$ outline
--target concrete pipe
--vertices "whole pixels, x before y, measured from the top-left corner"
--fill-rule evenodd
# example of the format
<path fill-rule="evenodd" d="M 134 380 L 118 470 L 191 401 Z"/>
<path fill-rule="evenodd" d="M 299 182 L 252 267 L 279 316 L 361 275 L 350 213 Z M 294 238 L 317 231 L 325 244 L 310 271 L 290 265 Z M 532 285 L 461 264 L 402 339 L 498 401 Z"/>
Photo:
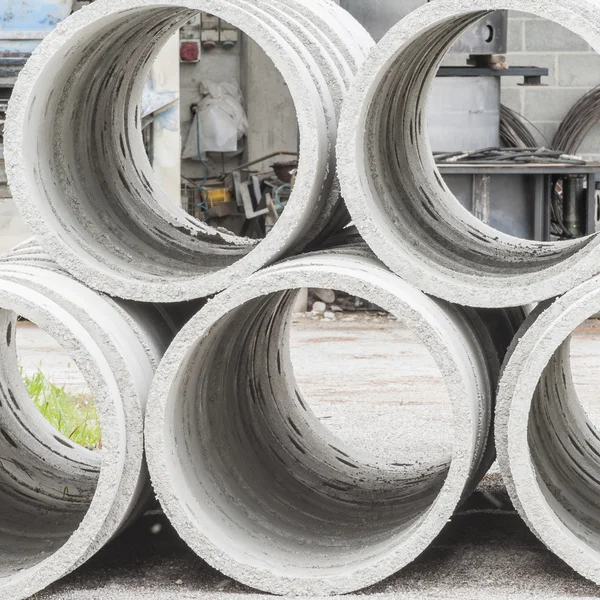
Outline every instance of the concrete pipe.
<path fill-rule="evenodd" d="M 594 236 L 567 242 L 545 243 L 521 240 L 501 233 L 484 224 L 462 207 L 445 184 L 434 162 L 427 133 L 427 107 L 430 88 L 445 53 L 462 33 L 491 10 L 514 9 L 550 19 L 578 34 L 600 53 L 600 14 L 595 0 L 557 0 L 553 2 L 534 0 L 438 0 L 416 10 L 395 26 L 380 42 L 363 65 L 347 98 L 340 123 L 338 142 L 339 175 L 343 194 L 355 223 L 370 246 L 391 269 L 425 292 L 459 304 L 483 307 L 519 306 L 554 297 L 600 272 L 600 238 Z"/>
<path fill-rule="evenodd" d="M 516 507 L 531 529 L 548 548 L 582 575 L 600 585 L 600 508 L 597 501 L 600 488 L 600 435 L 597 425 L 590 420 L 580 403 L 572 378 L 570 351 L 570 336 L 577 327 L 600 311 L 600 278 L 596 277 L 579 286 L 551 304 L 545 303 L 529 316 L 511 349 L 504 367 L 498 394 L 496 432 L 499 463 L 509 492 Z"/>
<path fill-rule="evenodd" d="M 446 524 L 459 502 L 472 490 L 493 459 L 488 440 L 496 375 L 499 369 L 498 353 L 483 321 L 475 311 L 432 300 L 388 271 L 382 264 L 356 247 L 347 252 L 333 251 L 291 259 L 261 272 L 212 299 L 184 328 L 165 355 L 152 386 L 146 423 L 146 451 L 153 484 L 166 514 L 184 540 L 203 559 L 229 577 L 260 590 L 278 594 L 323 595 L 350 592 L 380 581 L 407 565 L 427 547 Z M 452 403 L 453 433 L 451 454 L 438 461 L 391 462 L 369 456 L 331 434 L 308 408 L 294 378 L 289 351 L 289 333 L 295 290 L 307 287 L 334 289 L 360 296 L 386 309 L 409 326 L 430 351 L 442 373 Z"/>
<path fill-rule="evenodd" d="M 15 201 L 30 228 L 60 265 L 91 287 L 119 297 L 143 301 L 176 302 L 214 294 L 282 256 L 298 251 L 338 227 L 346 217 L 335 182 L 336 105 L 357 66 L 364 58 L 367 34 L 357 35 L 360 26 L 344 14 L 334 36 L 319 32 L 320 24 L 331 22 L 331 15 L 344 12 L 326 0 L 315 2 L 228 0 L 99 0 L 72 15 L 42 42 L 22 72 L 11 99 L 5 131 L 5 152 L 7 172 Z M 156 182 L 142 142 L 138 104 L 146 75 L 163 42 L 200 10 L 215 14 L 242 30 L 264 49 L 282 74 L 294 99 L 300 132 L 300 163 L 292 196 L 274 229 L 261 241 L 242 238 L 193 219 L 171 201 Z"/>
<path fill-rule="evenodd" d="M 162 304 L 134 303 L 104 296 L 107 302 L 114 302 L 117 309 L 129 309 L 133 307 L 134 312 L 148 316 L 135 319 L 129 323 L 133 326 L 138 326 L 143 323 L 147 325 L 158 323 L 159 328 L 163 326 L 163 320 L 171 331 L 171 337 L 183 327 L 200 309 L 205 304 L 203 299 L 183 302 Z M 0 255 L 0 263 L 12 268 L 24 265 L 45 269 L 67 275 L 65 271 L 55 262 L 39 244 L 36 238 L 32 237 L 13 248 L 10 252 Z M 162 333 L 158 332 L 154 334 L 147 334 L 151 337 L 157 335 L 162 338 Z M 159 362 L 162 355 L 162 351 L 157 361 Z M 142 334 L 141 339 L 147 336 Z M 160 315 L 157 320 L 156 313 Z M 152 365 L 156 366 L 156 360 Z"/>
<path fill-rule="evenodd" d="M 140 513 L 151 494 L 143 453 L 143 419 L 148 390 L 155 369 L 174 333 L 165 315 L 154 306 L 112 300 L 88 289 L 59 271 L 30 265 L 26 260 L 11 263 L 4 259 L 0 265 L 0 431 L 0 597 L 7 600 L 20 600 L 31 596 L 81 565 Z M 29 319 L 60 343 L 78 366 L 94 398 L 102 429 L 102 449 L 93 451 L 77 445 L 52 427 L 34 405 L 21 378 L 16 345 L 16 323 L 18 315 Z M 31 247 L 35 261 L 39 260 L 39 251 Z M 22 255 L 26 249 L 22 247 L 15 252 Z"/>

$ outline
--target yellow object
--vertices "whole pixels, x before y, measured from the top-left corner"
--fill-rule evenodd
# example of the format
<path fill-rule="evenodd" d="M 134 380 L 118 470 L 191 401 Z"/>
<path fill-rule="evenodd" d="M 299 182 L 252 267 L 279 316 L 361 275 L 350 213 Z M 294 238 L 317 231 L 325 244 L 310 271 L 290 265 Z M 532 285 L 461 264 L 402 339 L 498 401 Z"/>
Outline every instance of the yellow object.
<path fill-rule="evenodd" d="M 226 203 L 231 202 L 231 188 L 215 188 L 213 189 L 208 189 L 207 191 L 203 191 L 202 194 L 208 208 L 210 208 L 222 204 Z"/>

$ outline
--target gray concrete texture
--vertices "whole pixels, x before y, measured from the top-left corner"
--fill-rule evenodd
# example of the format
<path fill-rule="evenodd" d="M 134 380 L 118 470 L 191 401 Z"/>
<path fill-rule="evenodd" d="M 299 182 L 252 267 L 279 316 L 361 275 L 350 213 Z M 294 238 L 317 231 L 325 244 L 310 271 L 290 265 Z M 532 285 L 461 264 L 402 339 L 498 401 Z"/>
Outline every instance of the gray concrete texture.
<path fill-rule="evenodd" d="M 347 444 L 378 455 L 387 452 L 396 458 L 416 460 L 426 449 L 430 457 L 451 452 L 452 441 L 451 409 L 441 374 L 426 347 L 401 322 L 382 316 L 345 313 L 331 321 L 311 314 L 293 317 L 290 345 L 295 375 L 304 400 L 324 426 Z M 460 507 L 429 548 L 416 561 L 391 578 L 349 598 L 421 600 L 427 598 L 458 600 L 590 599 L 600 597 L 600 590 L 553 555 L 530 531 L 513 508 L 495 465 L 472 496 Z M 188 600 L 207 597 L 213 600 L 262 600 L 270 597 L 250 590 L 208 566 L 185 545 L 159 510 L 145 515 L 77 571 L 38 595 L 36 600 Z M 593 423 L 600 426 L 600 404 L 597 397 L 597 384 L 600 373 L 600 321 L 590 321 L 576 331 L 571 344 L 572 374 L 581 402 Z M 39 334 L 29 325 L 17 334 L 22 361 L 28 361 L 28 349 L 34 348 Z M 65 353 L 52 352 L 57 374 L 63 373 L 72 359 Z M 34 351 L 33 358 L 48 362 L 49 358 Z M 69 379 L 77 388 L 84 380 Z"/>
<path fill-rule="evenodd" d="M 440 0 L 420 8 L 396 26 L 375 48 L 363 28 L 329 0 L 98 0 L 63 23 L 41 44 L 22 73 L 12 97 L 6 131 L 6 167 L 17 205 L 46 250 L 31 241 L 0 260 L 0 323 L 6 392 L 0 405 L 3 494 L 0 591 L 5 598 L 22 600 L 79 566 L 141 513 L 147 494 L 142 437 L 154 490 L 172 526 L 198 556 L 225 576 L 254 589 L 277 594 L 320 596 L 352 592 L 384 582 L 425 552 L 478 485 L 495 460 L 494 430 L 509 495 L 529 526 L 548 547 L 581 574 L 600 583 L 599 516 L 594 502 L 600 477 L 598 435 L 579 403 L 570 373 L 569 334 L 600 308 L 600 238 L 545 244 L 517 240 L 486 227 L 458 205 L 436 171 L 425 134 L 427 92 L 441 59 L 454 40 L 489 9 L 520 8 L 560 24 L 595 48 L 600 48 L 600 15 L 594 0 Z M 137 99 L 150 62 L 163 40 L 200 10 L 215 14 L 252 37 L 278 68 L 294 99 L 300 132 L 300 165 L 292 199 L 272 232 L 261 243 L 242 239 L 195 221 L 176 208 L 155 183 L 140 139 Z M 396 450 L 374 452 L 374 432 L 363 424 L 365 405 L 377 409 L 381 390 L 364 390 L 363 405 L 335 410 L 336 392 L 328 391 L 333 432 L 323 415 L 309 407 L 293 370 L 289 333 L 296 290 L 307 288 L 336 289 L 376 304 L 410 329 L 434 360 L 420 365 L 425 373 L 437 366 L 447 395 L 446 407 L 428 425 L 403 435 Z M 102 453 L 91 455 L 49 432 L 31 406 L 21 410 L 23 388 L 12 343 L 16 314 L 31 318 L 69 350 L 97 401 L 104 435 Z M 387 266 L 354 240 L 338 249 L 330 238 L 349 220 L 336 181 L 336 158 L 344 198 L 362 236 Z M 185 325 L 198 306 L 162 307 L 129 300 L 172 302 L 206 297 L 220 291 Z M 446 415 L 453 426 L 447 444 L 427 445 L 409 459 L 406 453 L 426 437 L 448 436 L 441 423 Z M 442 404 L 439 382 L 411 396 Z M 325 240 L 333 247 L 265 266 Z M 526 310 L 513 307 L 541 301 L 520 330 Z M 418 401 L 411 418 L 424 417 Z"/>
<path fill-rule="evenodd" d="M 0 490 L 2 509 L 0 513 L 0 596 L 9 600 L 19 600 L 39 591 L 81 565 L 144 510 L 151 494 L 143 456 L 143 416 L 152 375 L 176 330 L 162 308 L 113 300 L 90 290 L 54 267 L 40 249 L 30 244 L 17 249 L 13 258 L 4 256 L 0 262 L 0 318 L 2 330 L 0 388 Z M 31 401 L 21 378 L 15 340 L 17 316 L 21 316 L 39 325 L 71 355 L 95 399 L 103 433 L 102 451 L 96 452 L 77 446 L 48 425 Z"/>
<path fill-rule="evenodd" d="M 208 296 L 285 255 L 298 251 L 344 226 L 348 219 L 335 179 L 335 147 L 337 120 L 344 92 L 373 42 L 363 28 L 343 10 L 326 0 L 280 0 L 276 2 L 236 0 L 130 1 L 102 0 L 80 10 L 55 29 L 36 50 L 21 73 L 10 102 L 5 131 L 6 168 L 14 199 L 27 225 L 62 266 L 92 288 L 133 300 L 173 302 Z M 221 17 L 259 43 L 281 73 L 295 102 L 300 134 L 300 162 L 292 197 L 273 230 L 260 242 L 236 236 L 193 219 L 170 201 L 156 183 L 139 134 L 138 98 L 152 60 L 163 41 L 200 10 Z"/>
<path fill-rule="evenodd" d="M 276 594 L 327 595 L 355 591 L 385 579 L 414 560 L 436 538 L 459 504 L 470 494 L 494 461 L 494 447 L 490 436 L 496 383 L 502 358 L 522 319 L 520 309 L 482 312 L 433 301 L 390 272 L 368 252 L 355 248 L 353 252 L 330 251 L 297 257 L 264 270 L 213 298 L 185 327 L 168 350 L 155 377 L 149 399 L 145 431 L 147 459 L 155 491 L 168 518 L 185 541 L 204 560 L 224 574 L 251 587 Z M 289 349 L 289 325 L 297 288 L 332 288 L 367 299 L 406 324 L 433 355 L 447 389 L 454 427 L 450 455 L 436 453 L 398 462 L 389 454 L 377 457 L 334 436 L 307 407 L 294 376 Z M 373 392 L 364 401 L 374 401 Z"/>
<path fill-rule="evenodd" d="M 532 0 L 450 0 L 430 3 L 413 12 L 391 29 L 370 54 L 358 74 L 345 102 L 338 135 L 338 169 L 343 195 L 360 233 L 375 252 L 392 270 L 425 292 L 459 304 L 484 307 L 524 305 L 554 297 L 597 274 L 600 269 L 600 237 L 583 238 L 566 243 L 542 243 L 518 239 L 501 233 L 483 224 L 459 204 L 440 177 L 431 154 L 426 131 L 426 109 L 430 85 L 441 59 L 457 37 L 488 10 L 518 8 L 562 25 L 594 47 L 600 50 L 600 15 L 594 0 L 565 0 L 549 3 Z M 539 94 L 537 110 L 546 110 L 555 117 L 556 106 L 544 100 L 545 89 L 539 88 L 528 93 Z M 560 89 L 556 95 L 571 95 L 568 101 L 572 104 L 580 92 Z"/>
<path fill-rule="evenodd" d="M 513 503 L 535 534 L 558 556 L 587 578 L 600 584 L 599 514 L 597 501 L 600 461 L 598 424 L 582 406 L 573 378 L 570 356 L 571 333 L 600 310 L 600 278 L 594 278 L 570 291 L 553 303 L 543 303 L 530 315 L 512 346 L 505 364 L 499 388 L 496 427 L 496 443 L 500 465 Z"/>

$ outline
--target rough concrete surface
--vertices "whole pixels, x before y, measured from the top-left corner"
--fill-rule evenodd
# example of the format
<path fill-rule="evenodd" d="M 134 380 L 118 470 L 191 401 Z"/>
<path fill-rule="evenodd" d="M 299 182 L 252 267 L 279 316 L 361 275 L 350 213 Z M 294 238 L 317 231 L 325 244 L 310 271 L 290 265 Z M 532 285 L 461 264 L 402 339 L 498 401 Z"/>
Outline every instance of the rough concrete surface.
<path fill-rule="evenodd" d="M 475 493 L 423 555 L 397 575 L 380 584 L 350 598 L 361 598 L 422 600 L 428 598 L 459 600 L 591 599 L 600 597 L 600 590 L 559 560 L 538 541 L 513 509 L 495 467 Z M 382 371 L 397 370 L 399 383 L 382 387 L 382 403 L 372 407 L 364 424 L 392 451 L 407 450 L 395 435 L 400 421 L 402 433 L 423 427 L 423 423 L 411 409 L 413 403 L 397 402 L 400 394 L 410 393 L 417 386 L 443 393 L 437 370 L 424 349 L 403 326 L 386 318 L 344 315 L 341 320 L 298 318 L 291 339 L 294 364 L 302 390 L 314 409 L 329 427 L 333 425 L 340 436 L 354 436 L 359 444 L 366 443 L 362 431 L 344 425 L 344 408 L 363 405 L 365 386 L 379 384 Z M 36 597 L 40 600 L 189 600 L 206 597 L 212 600 L 265 599 L 269 597 L 239 585 L 210 568 L 181 541 L 163 516 L 158 512 L 147 515 L 77 571 Z M 574 379 L 586 409 L 596 424 L 600 424 L 600 405 L 596 393 L 600 367 L 600 324 L 593 320 L 578 331 L 572 345 Z M 427 405 L 430 416 L 436 415 L 445 403 L 441 400 Z M 415 443 L 436 443 L 425 426 L 423 440 L 412 437 Z M 22 341 L 36 341 L 27 328 Z M 331 367 L 335 364 L 339 370 L 334 378 Z M 400 340 L 409 340 L 407 345 L 399 348 Z"/>
<path fill-rule="evenodd" d="M 186 542 L 207 562 L 234 579 L 265 592 L 302 595 L 352 592 L 379 581 L 402 568 L 420 554 L 439 533 L 465 494 L 475 487 L 493 460 L 490 436 L 495 388 L 504 343 L 491 316 L 432 300 L 389 271 L 362 246 L 304 255 L 272 266 L 214 297 L 183 329 L 168 350 L 154 379 L 148 405 L 145 433 L 147 461 L 155 490 L 169 519 Z M 433 355 L 446 384 L 453 425 L 451 455 L 418 456 L 395 461 L 393 455 L 373 456 L 333 436 L 306 406 L 291 369 L 287 335 L 295 291 L 306 287 L 335 289 L 368 300 L 408 324 Z M 512 331 L 508 311 L 495 311 L 503 331 Z"/>
<path fill-rule="evenodd" d="M 514 238 L 485 225 L 460 204 L 442 180 L 431 152 L 426 128 L 429 90 L 441 60 L 455 39 L 487 11 L 497 9 L 518 9 L 557 22 L 579 36 L 596 51 L 600 51 L 600 15 L 596 0 L 562 0 L 558 2 L 543 2 L 539 0 L 441 0 L 428 3 L 411 13 L 391 29 L 370 54 L 361 68 L 346 99 L 340 121 L 337 150 L 339 177 L 344 198 L 362 236 L 379 257 L 394 271 L 426 293 L 463 305 L 485 307 L 519 306 L 555 297 L 600 272 L 600 237 L 593 236 L 568 242 L 536 242 Z"/>
<path fill-rule="evenodd" d="M 0 267 L 0 414 L 0 596 L 5 600 L 20 600 L 42 589 L 78 567 L 145 510 L 150 490 L 143 454 L 143 416 L 152 374 L 175 332 L 166 316 L 156 307 L 114 301 L 89 289 L 57 270 L 9 260 L 3 255 Z M 102 449 L 97 452 L 79 446 L 52 428 L 33 405 L 20 376 L 20 361 L 15 332 L 18 316 L 36 323 L 64 347 L 79 367 L 95 400 L 103 434 Z M 40 334 L 33 328 L 21 325 L 17 334 L 29 331 L 29 347 L 36 345 L 36 358 L 40 356 Z M 21 260 L 41 261 L 34 249 L 20 248 Z M 58 366 L 56 346 L 49 345 L 50 363 Z M 61 365 L 62 376 L 71 378 L 69 366 Z"/>
<path fill-rule="evenodd" d="M 282 257 L 298 251 L 345 225 L 349 218 L 340 196 L 335 176 L 335 144 L 341 99 L 372 41 L 361 26 L 335 4 L 318 0 L 249 1 L 245 0 L 106 0 L 95 2 L 74 13 L 43 40 L 21 72 L 10 100 L 4 135 L 6 169 L 14 200 L 27 224 L 61 266 L 89 286 L 115 296 L 142 301 L 175 302 L 208 296 Z M 300 133 L 299 166 L 292 195 L 276 225 L 262 241 L 243 238 L 193 218 L 169 199 L 156 180 L 140 136 L 139 99 L 153 57 L 163 42 L 200 10 L 219 16 L 257 42 L 280 70 L 294 100 Z"/>
<path fill-rule="evenodd" d="M 529 316 L 508 355 L 499 386 L 495 429 L 499 463 L 509 492 L 515 506 L 536 535 L 562 559 L 583 575 L 600 585 L 600 511 L 598 505 L 600 478 L 600 434 L 592 412 L 586 411 L 578 399 L 578 390 L 586 389 L 576 385 L 571 364 L 570 333 L 600 310 L 600 278 L 596 277 L 572 290 L 552 303 L 543 303 Z M 597 368 L 588 362 L 587 370 L 593 374 Z"/>

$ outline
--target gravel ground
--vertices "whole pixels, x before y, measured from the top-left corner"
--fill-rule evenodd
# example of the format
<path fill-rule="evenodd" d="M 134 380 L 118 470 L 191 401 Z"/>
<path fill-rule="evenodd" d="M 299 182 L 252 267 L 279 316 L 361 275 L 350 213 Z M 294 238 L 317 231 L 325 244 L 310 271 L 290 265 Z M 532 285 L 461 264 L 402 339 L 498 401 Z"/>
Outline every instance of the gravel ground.
<path fill-rule="evenodd" d="M 347 598 L 369 597 L 380 599 L 405 598 L 410 600 L 427 598 L 473 600 L 599 598 L 600 590 L 576 574 L 548 551 L 530 532 L 512 508 L 498 476 L 491 475 L 452 520 L 434 544 L 412 565 L 386 582 Z M 237 600 L 242 597 L 257 600 L 269 597 L 241 586 L 210 568 L 186 547 L 161 514 L 148 514 L 76 572 L 36 597 L 40 600 L 182 600 L 202 598 L 218 600 Z"/>
<path fill-rule="evenodd" d="M 435 365 L 423 348 L 405 328 L 386 317 L 343 316 L 334 321 L 298 317 L 291 340 L 296 377 L 315 413 L 339 436 L 372 453 L 446 456 L 450 431 L 446 391 Z M 600 589 L 583 579 L 556 558 L 533 536 L 512 508 L 497 470 L 493 468 L 480 487 L 449 523 L 435 543 L 409 567 L 386 582 L 350 597 L 468 600 L 600 598 Z M 182 543 L 157 507 L 73 574 L 36 597 L 40 600 L 179 600 L 202 598 L 233 600 L 243 596 L 251 600 L 268 597 L 245 588 L 210 568 Z M 579 331 L 573 343 L 574 376 L 584 405 L 594 420 L 600 416 L 600 404 L 595 395 L 600 367 L 600 322 L 590 322 Z M 22 361 L 32 369 L 40 362 L 70 386 L 82 386 L 78 373 L 68 366 L 69 360 L 59 349 L 44 341 L 35 327 L 21 326 L 18 338 Z"/>

